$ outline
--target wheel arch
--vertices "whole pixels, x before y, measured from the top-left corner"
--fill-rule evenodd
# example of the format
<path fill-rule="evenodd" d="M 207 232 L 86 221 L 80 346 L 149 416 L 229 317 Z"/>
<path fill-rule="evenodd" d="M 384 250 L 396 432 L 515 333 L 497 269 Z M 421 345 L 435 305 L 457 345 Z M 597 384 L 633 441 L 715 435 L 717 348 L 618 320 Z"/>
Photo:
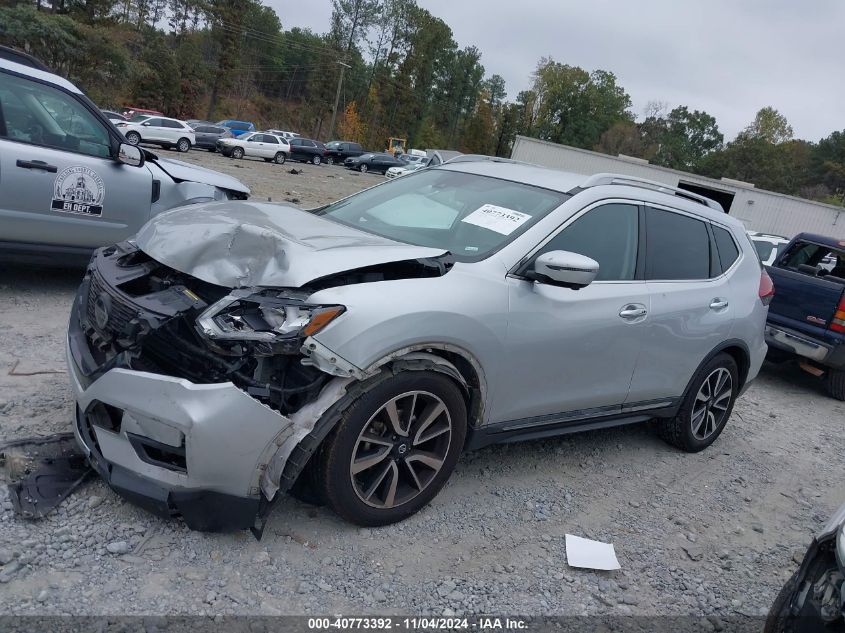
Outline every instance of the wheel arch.
<path fill-rule="evenodd" d="M 739 393 L 745 385 L 750 367 L 751 357 L 748 347 L 741 339 L 729 339 L 721 343 L 712 349 L 696 368 L 689 380 L 682 396 L 687 393 L 695 377 L 704 365 L 705 365 L 716 356 L 721 353 L 726 353 L 732 357 L 737 365 L 739 376 L 739 384 L 737 392 Z"/>

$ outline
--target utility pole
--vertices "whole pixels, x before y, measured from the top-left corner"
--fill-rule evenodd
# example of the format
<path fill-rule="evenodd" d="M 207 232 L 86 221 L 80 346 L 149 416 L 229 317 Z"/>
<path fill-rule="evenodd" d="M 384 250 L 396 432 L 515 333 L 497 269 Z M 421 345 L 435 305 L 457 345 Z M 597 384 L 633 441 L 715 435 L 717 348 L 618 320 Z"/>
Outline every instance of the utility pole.
<path fill-rule="evenodd" d="M 341 66 L 341 67 L 333 110 L 330 127 L 329 140 L 332 140 L 334 136 L 337 112 L 341 90 L 342 82 L 345 68 L 352 67 L 340 61 L 335 62 Z"/>

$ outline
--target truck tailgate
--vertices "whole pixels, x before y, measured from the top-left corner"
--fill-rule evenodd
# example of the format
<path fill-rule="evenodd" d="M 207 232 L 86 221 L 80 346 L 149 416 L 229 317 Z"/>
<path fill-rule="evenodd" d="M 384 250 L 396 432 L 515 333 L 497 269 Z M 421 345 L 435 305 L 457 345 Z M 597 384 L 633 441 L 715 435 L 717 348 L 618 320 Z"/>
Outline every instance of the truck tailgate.
<path fill-rule="evenodd" d="M 845 289 L 843 284 L 799 272 L 771 266 L 768 271 L 774 283 L 775 295 L 769 309 L 769 321 L 779 324 L 822 336 L 826 334 Z"/>

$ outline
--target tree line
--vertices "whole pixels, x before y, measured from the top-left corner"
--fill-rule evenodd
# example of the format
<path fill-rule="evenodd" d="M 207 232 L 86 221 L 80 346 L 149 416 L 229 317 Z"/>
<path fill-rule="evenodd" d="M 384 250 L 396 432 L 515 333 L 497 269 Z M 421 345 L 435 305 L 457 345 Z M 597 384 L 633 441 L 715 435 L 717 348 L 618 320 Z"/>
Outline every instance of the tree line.
<path fill-rule="evenodd" d="M 0 42 L 32 53 L 77 84 L 102 107 L 135 106 L 153 108 L 180 118 L 244 118 L 264 128 L 292 129 L 325 141 L 330 136 L 360 142 L 372 150 L 383 149 L 389 136 L 407 137 L 410 147 L 436 147 L 508 157 L 517 134 L 607 153 L 644 158 L 655 164 L 711 176 L 744 180 L 763 188 L 845 206 L 845 130 L 815 142 L 796 139 L 786 119 L 772 107 L 764 107 L 735 139 L 726 142 L 712 114 L 653 101 L 638 120 L 631 108 L 631 98 L 611 71 L 590 71 L 544 57 L 532 71 L 530 87 L 509 100 L 504 78 L 486 71 L 476 46 L 460 47 L 447 23 L 410 0 L 332 0 L 331 24 L 326 34 L 297 27 L 284 28 L 277 13 L 257 0 L 0 0 Z M 340 104 L 333 118 L 336 97 Z"/>

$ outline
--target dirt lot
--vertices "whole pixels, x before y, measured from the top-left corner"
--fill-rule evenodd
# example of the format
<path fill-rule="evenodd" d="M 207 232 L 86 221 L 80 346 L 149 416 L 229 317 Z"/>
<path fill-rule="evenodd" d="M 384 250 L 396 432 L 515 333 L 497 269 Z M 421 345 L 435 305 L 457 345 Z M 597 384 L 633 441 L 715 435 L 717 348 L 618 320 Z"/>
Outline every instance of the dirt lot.
<path fill-rule="evenodd" d="M 722 437 L 704 453 L 687 456 L 663 444 L 645 425 L 505 446 L 496 446 L 463 456 L 451 481 L 431 505 L 399 526 L 363 530 L 345 523 L 327 511 L 286 498 L 276 506 L 261 543 L 247 533 L 215 535 L 190 532 L 178 520 L 162 521 L 123 501 L 97 480 L 88 484 L 45 521 L 27 522 L 14 516 L 5 491 L 0 493 L 0 609 L 3 613 L 142 614 L 418 613 L 583 614 L 695 614 L 724 618 L 765 613 L 814 533 L 843 499 L 843 404 L 826 396 L 817 382 L 794 367 L 766 367 L 759 380 L 739 401 Z M 72 402 L 63 369 L 63 340 L 68 313 L 80 272 L 7 267 L 0 269 L 0 440 L 69 430 Z M 302 175 L 286 173 L 292 168 L 192 152 L 187 159 L 233 173 L 251 185 L 257 198 L 297 197 L 305 207 L 325 202 L 379 181 L 381 177 L 355 175 L 341 168 L 301 166 Z M 622 570 L 596 573 L 567 567 L 564 549 L 565 532 L 615 543 Z M 18 373 L 45 372 L 30 376 L 9 375 L 16 363 Z"/>

